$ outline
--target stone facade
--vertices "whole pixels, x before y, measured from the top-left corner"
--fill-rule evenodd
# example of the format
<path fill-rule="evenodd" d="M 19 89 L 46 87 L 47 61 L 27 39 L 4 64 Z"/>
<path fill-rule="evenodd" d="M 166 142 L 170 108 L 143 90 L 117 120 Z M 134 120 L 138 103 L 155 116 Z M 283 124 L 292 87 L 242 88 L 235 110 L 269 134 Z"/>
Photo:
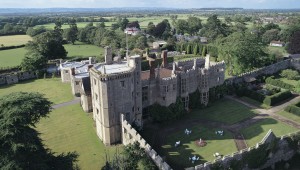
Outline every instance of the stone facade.
<path fill-rule="evenodd" d="M 0 85 L 6 85 L 15 84 L 19 82 L 20 81 L 22 81 L 36 78 L 36 74 L 35 76 L 34 72 L 23 72 L 19 71 L 21 72 L 9 73 L 0 74 Z"/>

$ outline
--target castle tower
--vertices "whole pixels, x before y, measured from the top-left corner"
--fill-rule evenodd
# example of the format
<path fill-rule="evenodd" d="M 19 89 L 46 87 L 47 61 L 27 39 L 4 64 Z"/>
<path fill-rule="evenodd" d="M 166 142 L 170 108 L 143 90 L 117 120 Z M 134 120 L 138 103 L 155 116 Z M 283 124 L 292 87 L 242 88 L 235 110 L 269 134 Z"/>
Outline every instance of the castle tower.
<path fill-rule="evenodd" d="M 110 65 L 102 65 L 96 66 L 90 69 L 91 89 L 92 93 L 93 109 L 93 116 L 96 123 L 97 134 L 102 141 L 106 145 L 110 145 L 121 142 L 122 138 L 121 131 L 121 127 L 120 116 L 122 113 L 125 115 L 125 119 L 130 123 L 135 123 L 139 126 L 142 126 L 142 100 L 140 76 L 141 68 L 141 62 L 139 56 L 133 56 L 128 59 L 128 63 L 126 62 L 114 63 Z"/>

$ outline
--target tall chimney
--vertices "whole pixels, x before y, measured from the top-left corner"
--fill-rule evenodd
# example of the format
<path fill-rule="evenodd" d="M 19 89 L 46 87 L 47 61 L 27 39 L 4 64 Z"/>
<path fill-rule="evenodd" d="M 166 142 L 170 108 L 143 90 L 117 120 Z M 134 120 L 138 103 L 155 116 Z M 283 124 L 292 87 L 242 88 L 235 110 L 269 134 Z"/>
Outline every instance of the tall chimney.
<path fill-rule="evenodd" d="M 167 52 L 169 51 L 165 50 L 164 51 L 163 50 L 161 54 L 162 62 L 162 67 L 165 68 L 168 66 L 167 56 Z"/>
<path fill-rule="evenodd" d="M 155 79 L 155 65 L 154 67 L 155 63 L 155 60 L 149 60 L 150 72 L 150 79 Z"/>
<path fill-rule="evenodd" d="M 208 53 L 205 58 L 205 68 L 208 69 L 210 68 L 210 56 Z"/>
<path fill-rule="evenodd" d="M 112 64 L 113 62 L 112 55 L 112 51 L 111 47 L 107 46 L 105 48 L 105 63 L 108 64 Z"/>
<path fill-rule="evenodd" d="M 92 57 L 89 57 L 89 65 L 93 64 L 92 63 Z"/>
<path fill-rule="evenodd" d="M 75 68 L 71 68 L 71 75 L 73 75 L 74 77 L 75 73 Z"/>

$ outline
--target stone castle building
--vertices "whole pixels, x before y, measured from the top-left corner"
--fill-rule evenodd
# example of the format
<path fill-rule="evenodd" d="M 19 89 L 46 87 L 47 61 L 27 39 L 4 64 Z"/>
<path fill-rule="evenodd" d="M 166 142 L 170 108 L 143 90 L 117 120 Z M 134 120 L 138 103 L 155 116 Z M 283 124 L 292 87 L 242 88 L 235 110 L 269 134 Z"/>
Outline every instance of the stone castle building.
<path fill-rule="evenodd" d="M 201 97 L 201 103 L 205 105 L 209 102 L 209 89 L 216 86 L 223 84 L 224 80 L 225 66 L 225 62 L 217 63 L 210 63 L 208 55 L 205 59 L 200 58 L 192 60 L 171 63 L 167 63 L 167 51 L 162 51 L 162 63 L 156 69 L 154 65 L 155 59 L 149 58 L 150 70 L 145 71 L 141 71 L 141 64 L 142 60 L 139 55 L 128 57 L 126 61 L 121 61 L 119 57 L 112 58 L 112 52 L 110 47 L 105 47 L 105 62 L 96 64 L 89 62 L 82 64 L 75 64 L 74 67 L 69 64 L 61 64 L 62 82 L 71 82 L 73 94 L 80 94 L 81 98 L 81 104 L 85 112 L 93 111 L 93 118 L 96 123 L 97 134 L 104 144 L 109 145 L 121 142 L 122 138 L 120 115 L 123 114 L 128 123 L 143 127 L 143 109 L 156 103 L 158 103 L 163 106 L 168 106 L 173 103 L 179 98 L 183 101 L 185 108 L 188 109 L 189 95 L 198 89 Z"/>

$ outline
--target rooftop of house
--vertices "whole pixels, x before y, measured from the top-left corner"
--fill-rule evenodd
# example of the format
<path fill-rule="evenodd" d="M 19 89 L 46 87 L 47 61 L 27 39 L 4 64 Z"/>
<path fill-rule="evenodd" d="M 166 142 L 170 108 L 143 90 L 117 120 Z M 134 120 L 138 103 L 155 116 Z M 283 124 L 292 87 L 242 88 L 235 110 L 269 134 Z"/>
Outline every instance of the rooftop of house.
<path fill-rule="evenodd" d="M 284 44 L 284 42 L 280 41 L 272 41 L 269 43 L 274 44 Z"/>
<path fill-rule="evenodd" d="M 99 65 L 95 66 L 95 69 L 99 71 L 103 74 L 113 74 L 125 72 L 130 71 L 132 68 L 128 66 L 127 62 L 126 61 L 122 61 L 118 63 L 115 63 L 108 65 L 107 64 L 103 65 Z"/>

